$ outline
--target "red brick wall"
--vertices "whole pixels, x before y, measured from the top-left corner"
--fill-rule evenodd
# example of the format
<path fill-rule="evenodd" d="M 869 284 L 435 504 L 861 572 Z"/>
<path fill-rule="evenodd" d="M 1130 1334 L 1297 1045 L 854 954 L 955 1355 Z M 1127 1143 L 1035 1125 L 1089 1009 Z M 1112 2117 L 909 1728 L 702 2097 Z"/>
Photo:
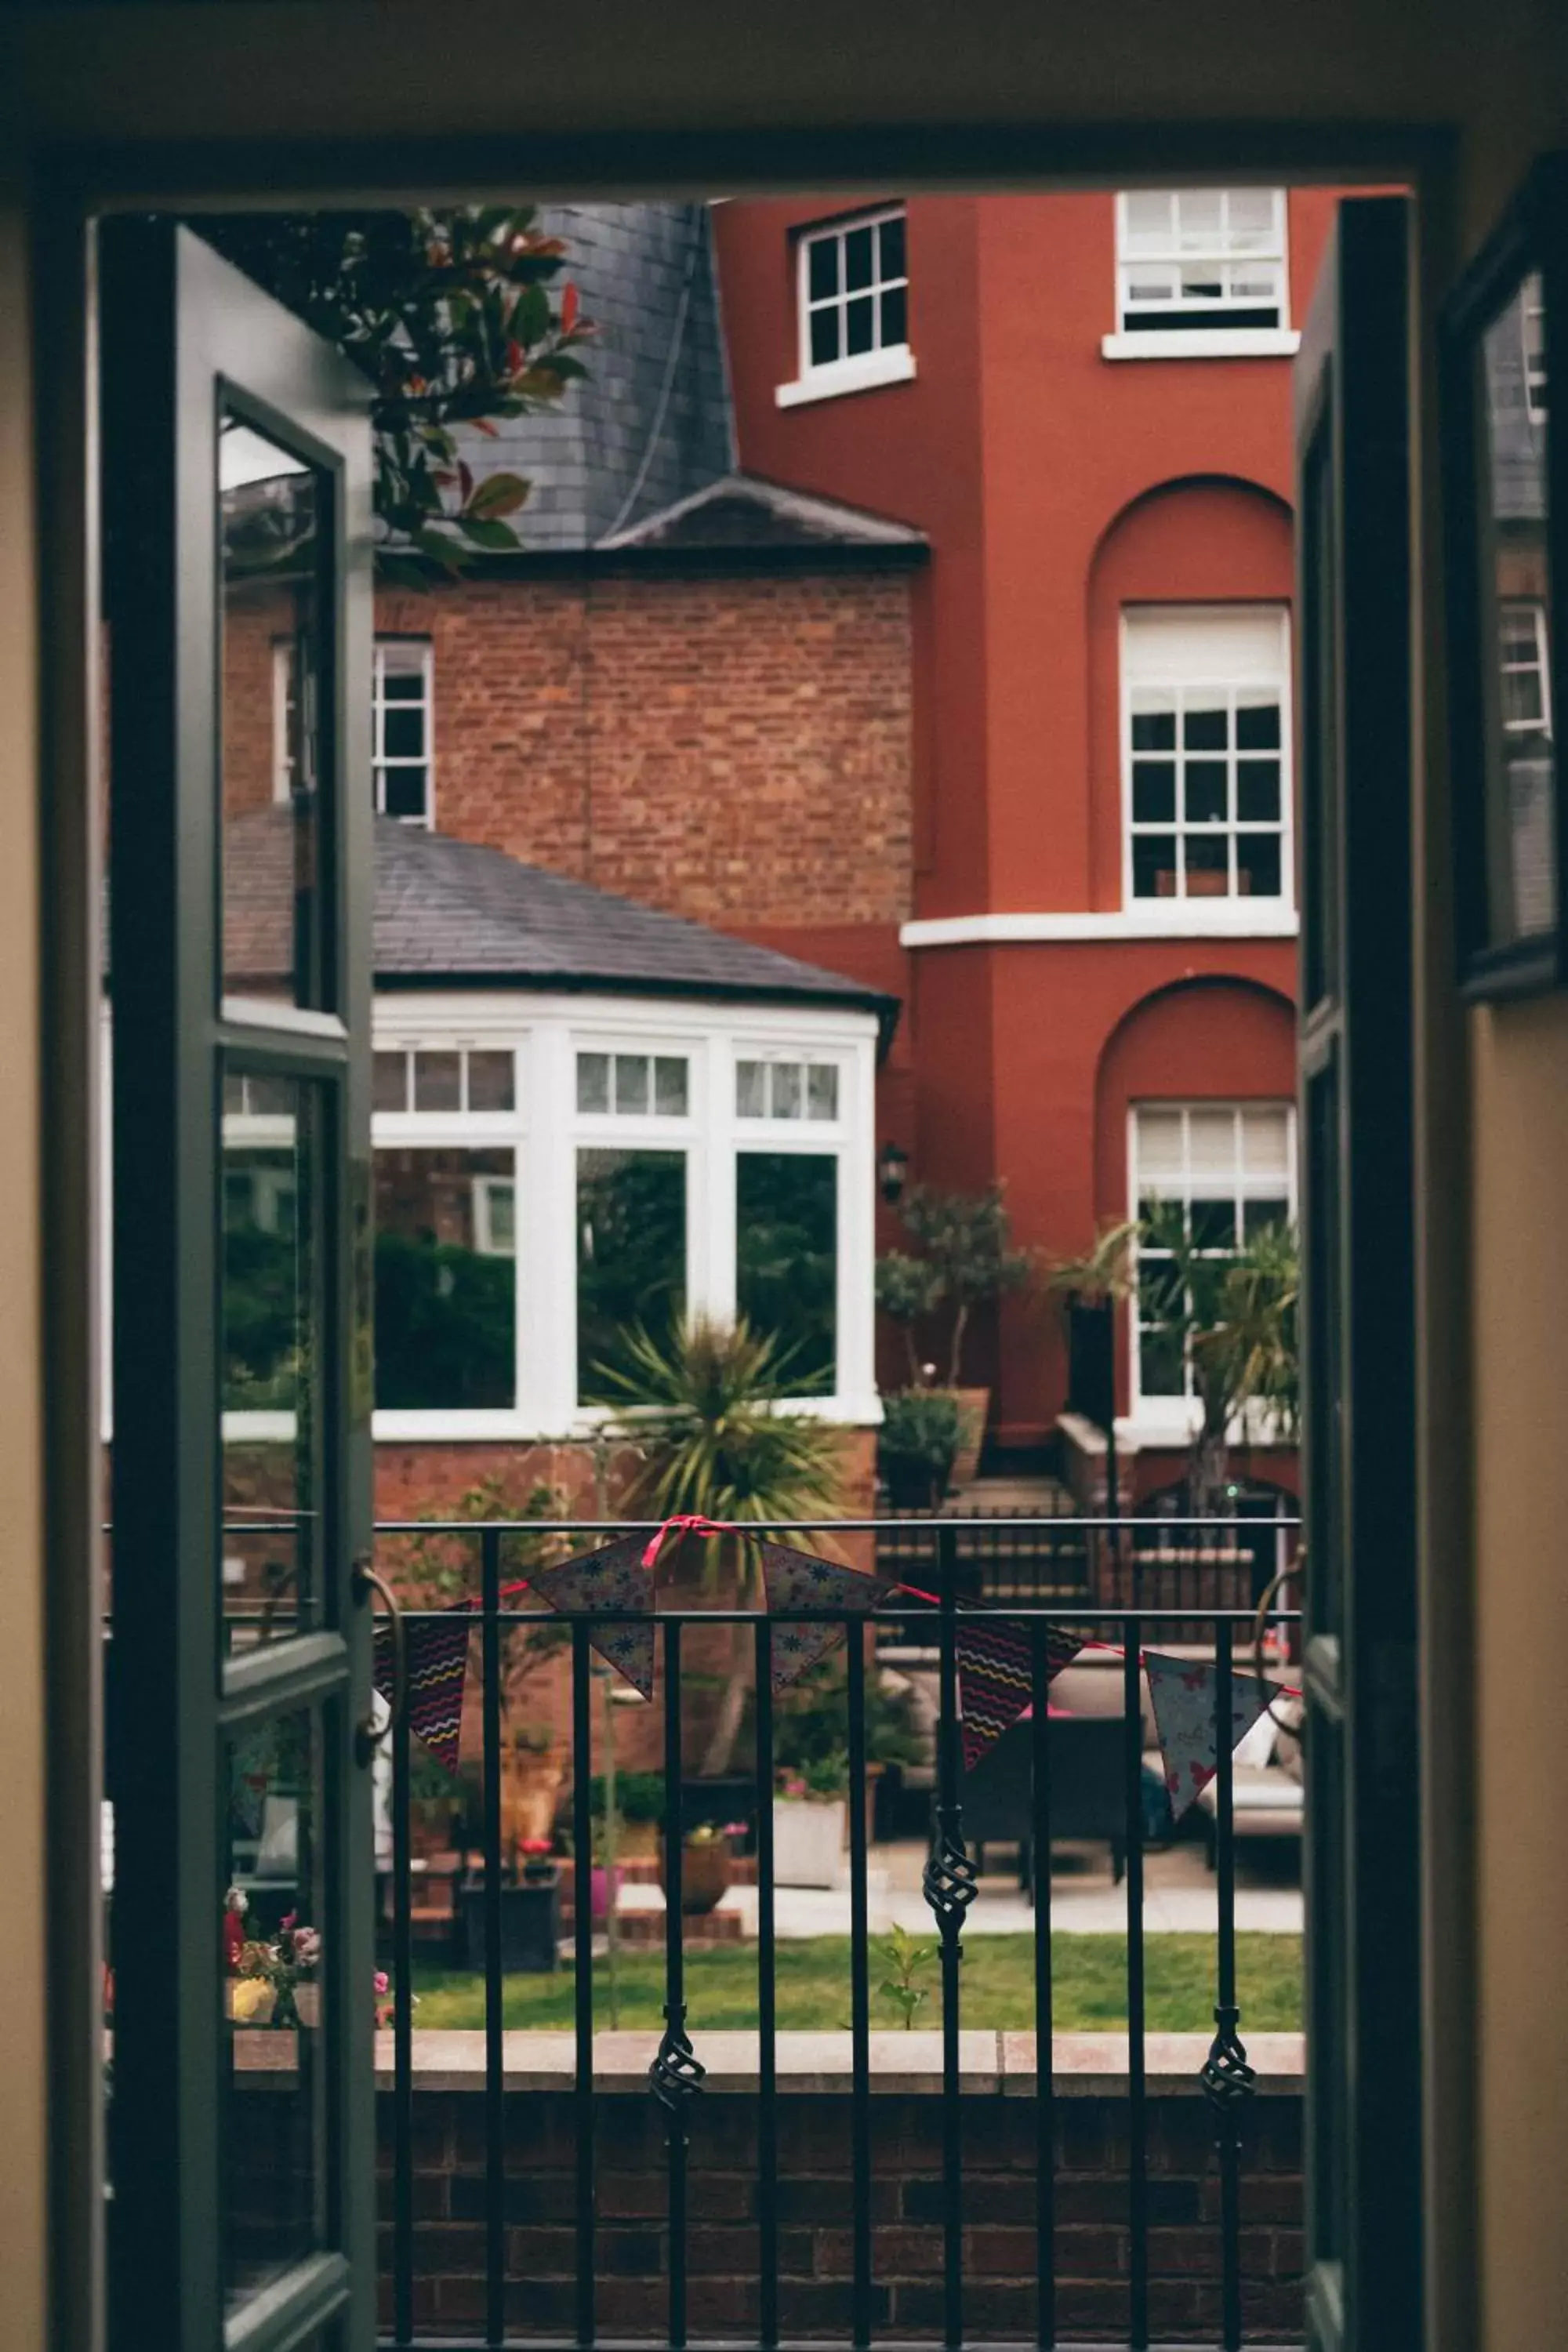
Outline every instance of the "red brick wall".
<path fill-rule="evenodd" d="M 967 2340 L 1032 2341 L 1037 2319 L 1033 2100 L 976 2095 L 963 2102 L 965 2327 Z M 1076 2340 L 1128 2340 L 1127 2103 L 1113 2096 L 1071 2096 L 1057 2100 L 1057 2326 Z M 851 2261 L 848 2099 L 794 2094 L 780 2100 L 780 2324 L 784 2338 L 849 2334 Z M 417 2094 L 415 2106 L 415 2326 L 432 2334 L 477 2334 L 484 2323 L 484 2102 L 479 2094 Z M 1218 2179 L 1212 2114 L 1199 2096 L 1152 2095 L 1148 2102 L 1150 2318 L 1158 2340 L 1219 2340 Z M 941 2102 L 933 2097 L 879 2095 L 872 2102 L 873 2324 L 899 2338 L 940 2336 L 942 2328 Z M 506 2326 L 521 2336 L 570 2335 L 575 2324 L 573 2099 L 564 2093 L 509 2095 L 506 2103 Z M 646 2091 L 599 2099 L 596 2320 L 608 2335 L 658 2340 L 668 2293 L 664 2119 Z M 756 2102 L 730 2093 L 691 2103 L 688 2315 L 696 2334 L 745 2337 L 757 2326 Z M 1252 2101 L 1243 2126 L 1240 2247 L 1244 2324 L 1249 2336 L 1279 2344 L 1302 2336 L 1301 2100 L 1285 2094 Z M 381 2096 L 382 2319 L 389 2321 L 392 2100 Z"/>
<path fill-rule="evenodd" d="M 469 582 L 420 594 L 383 593 L 377 599 L 378 630 L 431 638 L 434 656 L 436 822 L 439 828 L 675 913 L 722 926 L 895 925 L 910 912 L 911 856 L 910 582 L 903 574 L 789 572 L 770 576 L 611 575 Z"/>

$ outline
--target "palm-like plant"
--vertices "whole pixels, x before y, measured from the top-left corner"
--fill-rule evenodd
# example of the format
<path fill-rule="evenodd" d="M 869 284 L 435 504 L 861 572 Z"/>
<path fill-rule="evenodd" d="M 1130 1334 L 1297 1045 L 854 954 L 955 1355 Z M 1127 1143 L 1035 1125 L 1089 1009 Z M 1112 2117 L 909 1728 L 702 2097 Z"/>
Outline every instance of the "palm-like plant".
<path fill-rule="evenodd" d="M 739 1317 L 731 1325 L 697 1313 L 661 1341 L 639 1325 L 623 1334 L 620 1364 L 595 1367 L 608 1390 L 623 1401 L 647 1451 L 636 1491 L 639 1504 L 663 1518 L 689 1514 L 721 1523 L 766 1525 L 837 1508 L 841 1468 L 837 1432 L 814 1417 L 782 1410 L 784 1401 L 800 1391 L 790 1376 L 792 1355 Z M 755 1653 L 746 1628 L 733 1627 L 733 1662 L 702 1769 L 722 1772 L 731 1761 L 751 1683 Z M 705 1546 L 707 1577 L 716 1581 L 723 1553 L 731 1552 L 740 1596 L 754 1599 L 759 1564 L 752 1544 Z"/>
<path fill-rule="evenodd" d="M 1250 1412 L 1260 1411 L 1275 1433 L 1287 1441 L 1294 1435 L 1300 1412 L 1299 1245 L 1295 1230 L 1279 1222 L 1266 1224 L 1232 1251 L 1204 1250 L 1194 1242 L 1181 1207 L 1168 1202 L 1145 1222 L 1138 1235 L 1144 1247 L 1161 1255 L 1142 1268 L 1145 1310 L 1181 1347 L 1190 1364 L 1200 1412 L 1189 1452 L 1189 1503 L 1201 1517 L 1218 1509 L 1227 1484 L 1227 1454 L 1233 1430 L 1247 1428 Z"/>

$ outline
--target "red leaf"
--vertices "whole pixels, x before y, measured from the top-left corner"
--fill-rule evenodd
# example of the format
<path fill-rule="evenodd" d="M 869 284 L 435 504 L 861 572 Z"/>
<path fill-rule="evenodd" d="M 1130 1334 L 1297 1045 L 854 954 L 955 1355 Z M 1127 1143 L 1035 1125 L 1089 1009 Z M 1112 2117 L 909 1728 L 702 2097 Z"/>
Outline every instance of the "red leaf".
<path fill-rule="evenodd" d="M 525 364 L 525 355 L 522 346 L 514 338 L 507 342 L 507 362 L 510 373 L 515 375 L 522 370 Z"/>
<path fill-rule="evenodd" d="M 563 332 L 570 334 L 576 324 L 579 307 L 578 291 L 574 283 L 569 283 L 563 289 L 561 305 L 561 324 Z"/>
<path fill-rule="evenodd" d="M 459 460 L 458 467 L 458 479 L 462 499 L 466 503 L 472 494 L 473 481 L 471 470 L 464 461 Z"/>

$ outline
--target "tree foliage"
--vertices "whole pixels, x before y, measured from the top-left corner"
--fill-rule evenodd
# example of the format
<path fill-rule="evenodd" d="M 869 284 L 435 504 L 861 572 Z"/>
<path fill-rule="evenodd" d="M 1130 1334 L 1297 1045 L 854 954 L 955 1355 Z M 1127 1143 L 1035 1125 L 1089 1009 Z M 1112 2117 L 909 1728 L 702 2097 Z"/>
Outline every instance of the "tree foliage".
<path fill-rule="evenodd" d="M 1295 1437 L 1300 1414 L 1299 1245 L 1295 1231 L 1284 1223 L 1268 1223 L 1233 1249 L 1216 1253 L 1196 1244 L 1181 1205 L 1165 1202 L 1139 1230 L 1143 1247 L 1163 1255 L 1142 1264 L 1142 1315 L 1165 1331 L 1190 1364 L 1200 1412 L 1189 1452 L 1189 1507 L 1203 1516 L 1217 1510 L 1226 1496 L 1228 1444 L 1254 1412 L 1265 1418 L 1272 1435 L 1287 1443 Z"/>
<path fill-rule="evenodd" d="M 1035 1275 L 1035 1260 L 1028 1251 L 1014 1247 L 1003 1185 L 994 1182 L 977 1193 L 946 1192 L 926 1185 L 913 1186 L 900 1205 L 900 1215 L 918 1254 L 887 1253 L 879 1264 L 879 1304 L 906 1325 L 906 1342 L 914 1366 L 912 1326 L 919 1318 L 944 1307 L 949 1311 L 946 1385 L 955 1388 L 961 1381 L 963 1342 L 974 1307 L 1027 1286 Z M 924 1284 L 915 1269 L 925 1268 Z"/>
<path fill-rule="evenodd" d="M 374 506 L 383 576 L 411 585 L 462 572 L 475 553 L 513 551 L 521 542 L 511 520 L 530 496 L 530 482 L 509 471 L 476 477 L 459 453 L 459 427 L 493 435 L 495 422 L 551 408 L 585 371 L 581 351 L 593 333 L 572 284 L 561 282 L 567 247 L 540 229 L 537 207 L 523 204 L 395 212 L 342 211 L 213 216 L 197 223 L 203 236 L 352 361 L 371 380 L 376 453 Z"/>

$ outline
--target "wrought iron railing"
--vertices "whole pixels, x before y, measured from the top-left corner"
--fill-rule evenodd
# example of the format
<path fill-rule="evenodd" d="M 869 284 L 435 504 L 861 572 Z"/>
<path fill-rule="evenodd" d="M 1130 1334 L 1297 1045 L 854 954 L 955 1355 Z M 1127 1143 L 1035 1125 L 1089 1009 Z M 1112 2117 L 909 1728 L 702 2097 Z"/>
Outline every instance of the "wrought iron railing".
<path fill-rule="evenodd" d="M 468 1877 L 482 1916 L 482 2293 L 466 2322 L 442 2320 L 423 2294 L 416 2203 L 416 2020 L 412 1734 L 401 1719 L 391 1735 L 393 1850 L 386 1930 L 392 1982 L 390 2135 L 384 2321 L 392 2346 L 595 2342 L 602 2215 L 598 2192 L 605 2104 L 595 2064 L 601 2029 L 592 1893 L 595 1622 L 578 1616 L 564 1627 L 572 1758 L 566 1813 L 573 1859 L 563 1867 L 575 1898 L 568 1958 L 573 1970 L 571 2231 L 574 2284 L 565 2312 L 529 2318 L 529 2282 L 509 2247 L 508 2116 L 523 2093 L 509 2092 L 504 2019 L 503 1651 L 510 1628 L 542 1622 L 506 1595 L 512 1560 L 628 1533 L 627 1524 L 414 1522 L 377 1529 L 384 1573 L 410 1542 L 456 1547 L 473 1563 L 465 1593 L 477 1613 L 480 1835 Z M 822 1610 L 815 1619 L 877 1629 L 844 1647 L 848 1770 L 847 2341 L 865 2347 L 879 2333 L 873 2197 L 872 1949 L 868 1929 L 868 1685 L 880 1643 L 933 1652 L 938 1696 L 930 1852 L 922 1885 L 940 1949 L 940 2208 L 939 2335 L 950 2347 L 995 2336 L 972 2315 L 966 2277 L 961 1961 L 978 1874 L 966 1841 L 957 1643 L 966 1610 L 977 1604 L 961 1525 L 901 1520 L 794 1526 L 771 1531 L 798 1548 L 850 1538 L 920 1591 L 891 1593 L 868 1620 Z M 773 1759 L 778 1720 L 772 1674 L 778 1622 L 757 1611 L 667 1603 L 661 1592 L 656 1619 L 663 1769 L 663 2029 L 646 2082 L 662 2126 L 662 2250 L 639 2338 L 679 2348 L 692 2339 L 689 2158 L 694 2117 L 704 2113 L 703 2034 L 689 2031 L 682 1840 L 695 1809 L 682 1741 L 690 1695 L 682 1653 L 700 1623 L 748 1629 L 755 1690 L 751 1808 L 756 1870 L 755 2324 L 744 2339 L 776 2347 L 788 2315 L 781 2281 L 780 2072 Z M 1079 1587 L 1069 1601 L 1007 1598 L 994 1615 L 1026 1633 L 1032 1669 L 1026 1830 L 1034 1851 L 1033 1984 L 1038 2060 L 1033 2088 L 1034 2341 L 1056 2345 L 1059 2093 L 1052 2070 L 1052 1768 L 1061 1724 L 1049 1706 L 1050 1635 L 1064 1630 L 1120 1653 L 1121 1811 L 1125 1864 L 1125 2240 L 1114 2287 L 1126 2299 L 1119 2342 L 1150 2343 L 1151 2192 L 1144 1897 L 1143 1647 L 1192 1637 L 1192 1605 L 1105 1605 Z M 1213 1810 L 1214 2036 L 1200 2077 L 1212 2111 L 1217 2189 L 1205 2265 L 1218 2273 L 1214 2327 L 1199 2339 L 1232 2347 L 1243 2342 L 1240 2205 L 1250 2090 L 1237 1987 L 1236 1848 L 1231 1756 L 1220 1739 Z M 1251 1672 L 1262 1622 L 1247 1601 L 1203 1610 L 1217 1722 L 1229 1722 L 1234 1676 Z M 1119 1563 L 1134 1595 L 1138 1541 L 1174 1540 L 1173 1524 L 1078 1522 L 1079 1548 Z M 1268 1626 L 1278 1643 L 1297 1622 L 1294 1610 L 1270 1607 Z M 1031 1531 L 1051 1544 L 1068 1532 L 1056 1518 Z M 1194 1546 L 1228 1534 L 1188 1527 Z M 408 1609 L 414 1625 L 437 1612 Z"/>

